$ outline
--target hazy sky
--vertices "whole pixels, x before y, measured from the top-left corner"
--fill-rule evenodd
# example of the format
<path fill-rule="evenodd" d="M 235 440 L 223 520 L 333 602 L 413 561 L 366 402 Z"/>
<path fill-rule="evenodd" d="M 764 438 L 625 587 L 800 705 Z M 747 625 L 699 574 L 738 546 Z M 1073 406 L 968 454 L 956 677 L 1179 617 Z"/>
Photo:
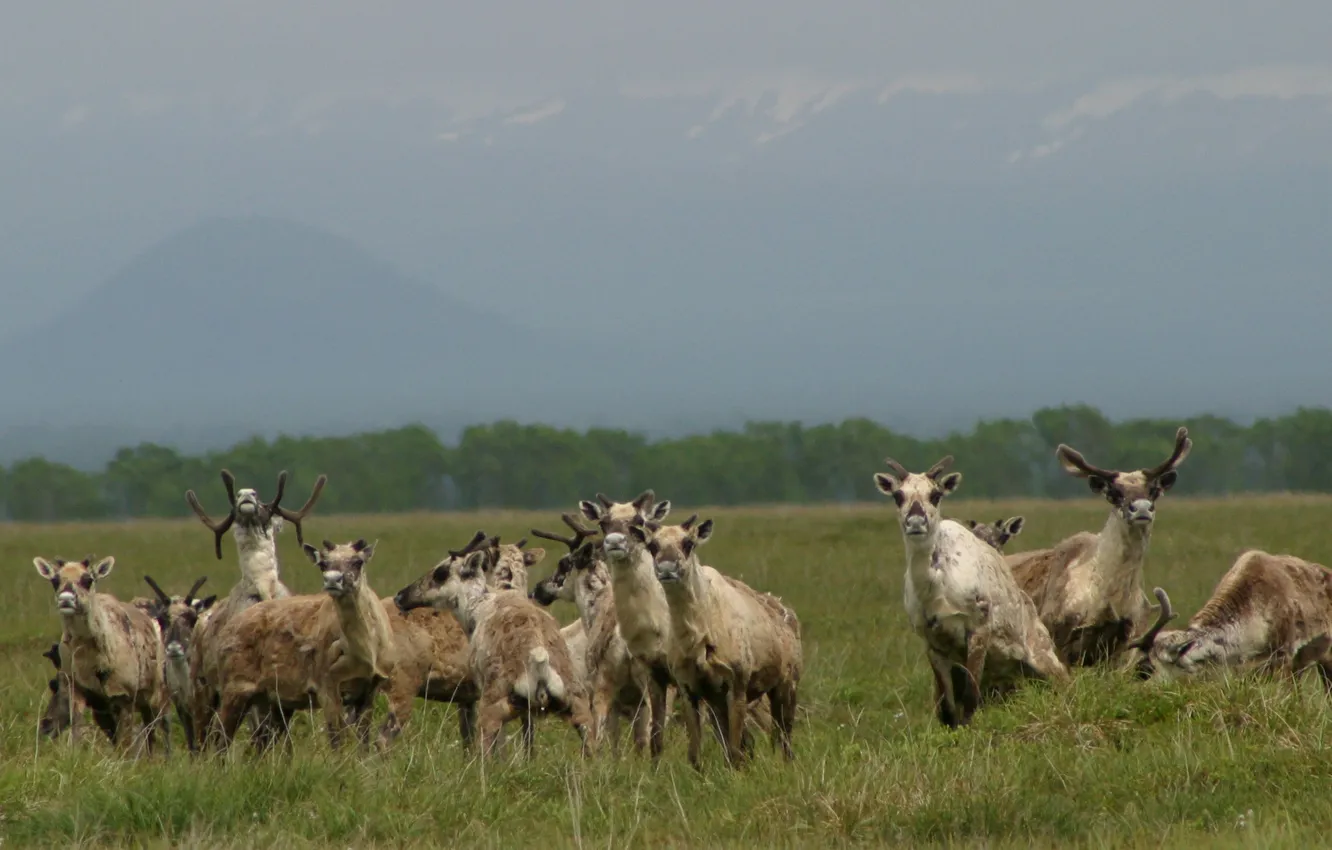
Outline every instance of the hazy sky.
<path fill-rule="evenodd" d="M 1208 79 L 1234 93 L 1288 95 L 1328 84 L 1332 54 L 1332 17 L 1323 1 L 1223 3 L 1197 1 L 1092 3 L 1057 1 L 1020 3 L 754 0 L 653 2 L 388 2 L 236 0 L 217 4 L 148 3 L 116 4 L 13 4 L 0 38 L 0 89 L 8 98 L 47 97 L 68 99 L 69 108 L 114 109 L 116 99 L 145 110 L 158 100 L 293 95 L 312 98 L 433 98 L 481 109 L 489 102 L 567 95 L 582 85 L 608 82 L 636 91 L 732 91 L 747 85 L 940 86 L 1025 87 L 1077 81 L 1091 87 L 1141 78 Z M 1251 76 L 1222 82 L 1239 71 Z"/>

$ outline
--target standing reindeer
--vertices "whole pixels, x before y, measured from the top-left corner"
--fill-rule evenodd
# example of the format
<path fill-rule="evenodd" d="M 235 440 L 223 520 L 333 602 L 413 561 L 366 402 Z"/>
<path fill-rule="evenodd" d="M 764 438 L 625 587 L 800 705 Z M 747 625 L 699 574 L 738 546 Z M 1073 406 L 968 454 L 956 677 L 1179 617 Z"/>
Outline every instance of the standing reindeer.
<path fill-rule="evenodd" d="M 1100 533 L 1081 532 L 1050 548 L 1008 555 L 1006 560 L 1020 586 L 1032 598 L 1065 664 L 1089 666 L 1108 661 L 1124 649 L 1131 636 L 1149 621 L 1151 612 L 1142 585 L 1143 571 L 1155 519 L 1156 503 L 1178 480 L 1177 467 L 1187 458 L 1192 444 L 1185 427 L 1178 428 L 1174 450 L 1163 463 L 1150 468 L 1127 472 L 1096 467 L 1068 445 L 1059 445 L 1056 454 L 1066 473 L 1086 479 L 1093 493 L 1101 494 L 1111 505 L 1110 515 Z"/>
<path fill-rule="evenodd" d="M 166 687 L 185 735 L 188 749 L 192 752 L 197 751 L 197 743 L 193 721 L 193 679 L 190 673 L 188 655 L 196 627 L 200 619 L 216 600 L 216 595 L 199 600 L 194 596 L 206 581 L 206 576 L 199 578 L 182 598 L 167 595 L 152 577 L 145 575 L 144 579 L 157 596 L 156 603 L 149 612 L 158 623 L 163 645 L 163 670 Z"/>
<path fill-rule="evenodd" d="M 216 720 L 221 700 L 219 681 L 220 660 L 215 638 L 233 618 L 257 602 L 288 597 L 291 593 L 281 581 L 276 541 L 285 521 L 295 526 L 298 543 L 304 545 L 302 523 L 319 499 L 328 478 L 321 474 L 315 482 L 310 497 L 301 509 L 292 511 L 281 506 L 287 479 L 286 470 L 279 473 L 275 496 L 271 502 L 264 503 L 253 488 L 236 489 L 234 475 L 224 468 L 220 474 L 227 494 L 229 514 L 220 521 L 212 519 L 204 510 L 193 490 L 186 492 L 186 501 L 203 524 L 214 534 L 216 557 L 222 559 L 222 537 L 231 529 L 236 542 L 241 578 L 226 598 L 217 603 L 194 635 L 190 655 L 190 667 L 194 682 L 194 722 L 203 746 L 216 742 L 219 730 Z M 277 728 L 274 718 L 265 718 L 255 713 L 257 742 L 261 748 L 266 747 Z"/>
<path fill-rule="evenodd" d="M 896 504 L 907 558 L 903 600 L 912 628 L 924 639 L 935 682 L 936 711 L 940 722 L 951 727 L 968 724 L 984 699 L 1007 692 L 1023 678 L 1067 680 L 1069 674 L 1055 653 L 1054 646 L 1029 597 L 1018 586 L 999 553 L 962 524 L 940 516 L 940 501 L 957 490 L 963 478 L 959 472 L 945 474 L 954 459 L 948 455 L 923 474 L 911 473 L 891 458 L 885 460 L 892 474 L 876 473 L 875 485 Z"/>

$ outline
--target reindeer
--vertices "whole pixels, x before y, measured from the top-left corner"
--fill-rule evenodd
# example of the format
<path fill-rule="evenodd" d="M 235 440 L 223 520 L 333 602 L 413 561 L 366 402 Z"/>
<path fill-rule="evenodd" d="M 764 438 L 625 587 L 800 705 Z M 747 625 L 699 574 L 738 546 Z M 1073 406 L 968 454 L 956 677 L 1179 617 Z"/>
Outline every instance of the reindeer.
<path fill-rule="evenodd" d="M 530 597 L 539 604 L 549 607 L 557 598 L 572 602 L 579 611 L 579 620 L 561 630 L 572 653 L 582 652 L 584 660 L 584 680 L 591 695 L 592 737 L 594 747 L 608 736 L 614 753 L 618 751 L 620 719 L 624 717 L 630 719 L 634 749 L 640 753 L 649 745 L 650 725 L 649 675 L 646 668 L 632 657 L 619 630 L 609 571 L 599 556 L 600 548 L 591 539 L 599 532 L 583 528 L 571 514 L 563 514 L 561 519 L 573 532 L 572 538 L 536 529 L 530 531 L 535 536 L 565 544 L 570 553 L 560 558 L 555 574 L 535 586 Z"/>
<path fill-rule="evenodd" d="M 218 680 L 220 661 L 215 639 L 233 618 L 257 602 L 290 597 L 290 592 L 280 579 L 276 539 L 286 521 L 294 524 L 299 544 L 304 545 L 302 523 L 320 497 L 327 480 L 323 474 L 315 481 L 310 497 L 301 509 L 293 512 L 281 506 L 287 478 L 286 470 L 279 473 L 275 497 L 265 504 L 253 488 L 236 490 L 233 473 L 223 468 L 221 476 L 228 498 L 229 514 L 218 522 L 204 511 L 193 489 L 186 492 L 186 501 L 203 524 L 214 534 L 216 557 L 222 559 L 222 537 L 231 529 L 237 546 L 241 578 L 226 598 L 215 604 L 210 615 L 200 623 L 191 645 L 190 669 L 194 679 L 194 725 L 201 733 L 201 746 L 215 739 L 218 731 L 216 723 L 221 694 Z M 275 730 L 274 718 L 263 718 L 255 715 L 256 743 L 265 748 Z"/>
<path fill-rule="evenodd" d="M 967 520 L 968 527 L 976 537 L 994 548 L 1002 554 L 1004 545 L 1012 538 L 1021 533 L 1025 522 L 1024 517 L 1016 516 L 1008 519 L 997 520 L 992 524 L 979 523 L 974 520 Z"/>
<path fill-rule="evenodd" d="M 321 571 L 324 592 L 307 596 L 294 596 L 257 602 L 233 617 L 217 635 L 221 700 L 219 712 L 223 745 L 231 743 L 246 712 L 258 705 L 265 714 L 280 713 L 284 728 L 287 716 L 299 710 L 322 708 L 331 747 L 337 748 L 347 717 L 344 694 L 364 745 L 368 743 L 368 728 L 360 721 L 369 703 L 393 671 L 394 651 L 391 629 L 382 604 L 364 579 L 363 572 L 375 549 L 362 539 L 339 547 L 325 540 L 323 552 L 305 544 L 302 550 Z M 270 743 L 262 738 L 258 743 L 262 750 Z"/>
<path fill-rule="evenodd" d="M 655 502 L 655 494 L 650 488 L 628 503 L 615 503 L 600 492 L 596 494 L 597 503 L 586 501 L 578 503 L 582 516 L 597 524 L 603 536 L 602 543 L 603 556 L 609 569 L 619 631 L 632 657 L 649 672 L 650 752 L 654 761 L 659 758 L 664 747 L 667 687 L 674 684 L 669 661 L 670 611 L 664 591 L 656 576 L 652 557 L 638 538 L 628 534 L 631 526 L 663 521 L 671 507 L 669 500 Z"/>
<path fill-rule="evenodd" d="M 49 699 L 39 723 L 39 733 L 44 736 L 54 738 L 73 726 L 79 726 L 84 720 L 82 709 L 76 712 L 71 696 L 68 677 L 61 674 L 60 645 L 58 641 L 41 654 L 50 661 L 56 670 L 56 675 L 48 681 Z M 96 723 L 114 744 L 115 726 L 111 715 L 106 711 L 105 702 L 90 698 L 82 700 L 88 707 L 94 708 L 93 715 Z"/>
<path fill-rule="evenodd" d="M 216 599 L 215 595 L 200 599 L 194 596 L 207 580 L 206 576 L 198 578 L 183 597 L 167 595 L 151 576 L 145 575 L 144 580 L 158 597 L 150 612 L 158 624 L 162 639 L 164 658 L 164 682 L 185 735 L 188 749 L 193 753 L 197 748 L 193 718 L 193 679 L 190 673 L 188 654 L 200 617 L 211 608 Z"/>
<path fill-rule="evenodd" d="M 499 534 L 487 539 L 490 561 L 494 566 L 491 571 L 491 584 L 497 589 L 517 590 L 525 594 L 528 592 L 528 569 L 542 561 L 546 554 L 543 548 L 524 549 L 528 541 L 524 537 L 514 544 L 501 544 Z"/>
<path fill-rule="evenodd" d="M 968 724 L 983 700 L 1002 695 L 1024 678 L 1068 680 L 1068 672 L 1055 654 L 1054 646 L 1029 597 L 1021 591 L 998 552 L 957 521 L 940 518 L 940 501 L 955 491 L 963 479 L 960 472 L 944 474 L 954 461 L 950 454 L 922 474 L 911 473 L 891 458 L 885 460 L 892 474 L 875 473 L 875 486 L 896 503 L 907 558 L 903 600 L 912 628 L 926 641 L 928 659 L 934 675 L 936 711 L 939 721 L 950 727 Z"/>
<path fill-rule="evenodd" d="M 1142 586 L 1142 576 L 1159 498 L 1177 483 L 1177 467 L 1187 458 L 1192 444 L 1185 427 L 1177 429 L 1174 451 L 1162 464 L 1128 473 L 1092 466 L 1079 452 L 1061 443 L 1055 452 L 1066 473 L 1087 479 L 1092 492 L 1102 494 L 1112 507 L 1106 524 L 1098 534 L 1083 532 L 1069 537 L 1052 548 L 1007 555 L 1006 560 L 1021 588 L 1031 597 L 1065 664 L 1091 666 L 1114 659 L 1136 631 L 1149 620 L 1151 611 Z"/>
<path fill-rule="evenodd" d="M 579 734 L 587 753 L 587 732 L 590 716 L 582 683 L 573 674 L 571 659 L 554 617 L 517 590 L 494 590 L 487 575 L 493 569 L 487 548 L 470 552 L 459 565 L 456 558 L 448 559 L 396 594 L 397 605 L 405 610 L 428 605 L 452 610 L 470 637 L 470 666 L 480 698 L 479 725 L 483 756 L 493 752 L 504 723 L 517 717 L 522 719 L 525 752 L 530 759 L 534 745 L 533 713 L 556 713 L 566 718 Z"/>
<path fill-rule="evenodd" d="M 1251 550 L 1242 553 L 1218 583 L 1212 595 L 1184 629 L 1162 630 L 1176 616 L 1164 589 L 1153 589 L 1159 603 L 1157 620 L 1145 634 L 1128 644 L 1130 666 L 1142 680 L 1160 674 L 1167 678 L 1187 677 L 1218 668 L 1254 668 L 1293 679 L 1308 668 L 1316 667 L 1325 686 L 1332 690 L 1332 573 L 1326 567 L 1291 556 Z"/>
<path fill-rule="evenodd" d="M 747 709 L 751 701 L 767 697 L 770 704 L 774 746 L 789 760 L 794 758 L 791 742 L 803 656 L 799 622 L 794 612 L 769 594 L 762 594 L 698 561 L 697 547 L 710 540 L 714 523 L 709 519 L 695 527 L 696 514 L 674 528 L 651 528 L 645 524 L 630 525 L 629 532 L 653 557 L 655 575 L 666 591 L 671 617 L 670 663 L 672 674 L 688 699 L 685 715 L 689 743 L 688 758 L 695 768 L 700 767 L 701 730 L 700 705 L 706 702 L 719 722 L 720 737 L 730 765 L 737 768 L 747 755 L 744 741 Z"/>
<path fill-rule="evenodd" d="M 170 748 L 169 721 L 165 714 L 167 696 L 163 678 L 160 639 L 156 623 L 141 610 L 96 589 L 97 581 L 109 576 L 116 560 L 108 556 L 94 566 L 90 558 L 75 563 L 38 557 L 33 560 L 39 574 L 52 584 L 62 625 L 58 677 L 66 677 L 71 717 L 80 716 L 85 705 L 92 708 L 99 724 L 119 748 L 128 750 L 136 739 L 133 716 L 137 710 L 144 725 L 147 749 L 152 750 L 159 726 L 164 732 L 166 750 Z M 72 734 L 78 735 L 78 725 L 73 725 Z"/>

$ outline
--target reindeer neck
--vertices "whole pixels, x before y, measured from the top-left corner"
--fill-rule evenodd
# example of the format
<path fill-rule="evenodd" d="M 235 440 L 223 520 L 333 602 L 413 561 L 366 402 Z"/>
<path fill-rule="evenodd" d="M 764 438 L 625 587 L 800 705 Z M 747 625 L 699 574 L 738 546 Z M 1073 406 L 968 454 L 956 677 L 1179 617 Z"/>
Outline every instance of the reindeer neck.
<path fill-rule="evenodd" d="M 252 587 L 262 599 L 282 598 L 290 593 L 280 580 L 280 568 L 274 531 L 270 529 L 256 529 L 237 524 L 234 529 L 242 578 L 242 582 Z"/>
<path fill-rule="evenodd" d="M 929 585 L 929 571 L 933 563 L 939 537 L 939 530 L 937 525 L 929 534 L 921 538 L 903 536 L 904 547 L 907 563 L 907 571 L 915 585 L 920 589 Z"/>
<path fill-rule="evenodd" d="M 607 578 L 596 590 L 589 590 L 581 580 L 575 586 L 575 604 L 585 627 L 590 628 L 604 605 L 607 595 L 612 592 Z"/>
<path fill-rule="evenodd" d="M 371 665 L 376 664 L 379 648 L 391 641 L 390 624 L 382 603 L 367 582 L 361 581 L 357 593 L 334 599 L 334 603 L 342 630 L 352 653 Z"/>
<path fill-rule="evenodd" d="M 1151 527 L 1137 528 L 1124 521 L 1118 511 L 1112 509 L 1105 525 L 1099 534 L 1095 554 L 1097 572 L 1108 585 L 1116 579 L 1141 575 L 1149 546 Z"/>
<path fill-rule="evenodd" d="M 668 586 L 666 593 L 669 605 L 672 630 L 674 637 L 686 657 L 694 658 L 695 652 L 708 643 L 708 625 L 711 621 L 711 609 L 714 604 L 707 581 L 698 562 L 695 558 L 678 581 Z"/>
<path fill-rule="evenodd" d="M 455 605 L 451 606 L 464 630 L 470 638 L 479 623 L 489 618 L 495 612 L 496 595 L 488 586 L 482 586 L 481 590 L 462 594 Z"/>
<path fill-rule="evenodd" d="M 83 613 L 72 615 L 61 615 L 64 629 L 73 637 L 84 640 L 90 640 L 99 645 L 104 644 L 111 633 L 108 607 L 101 598 L 102 594 L 95 592 L 90 594 Z"/>

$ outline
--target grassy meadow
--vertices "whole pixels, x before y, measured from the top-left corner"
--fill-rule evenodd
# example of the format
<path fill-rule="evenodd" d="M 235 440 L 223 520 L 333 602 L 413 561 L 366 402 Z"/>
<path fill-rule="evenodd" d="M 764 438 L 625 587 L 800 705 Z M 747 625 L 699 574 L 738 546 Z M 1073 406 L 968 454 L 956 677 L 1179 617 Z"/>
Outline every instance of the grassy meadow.
<path fill-rule="evenodd" d="M 410 724 L 389 754 L 370 756 L 350 747 L 334 754 L 310 720 L 299 720 L 296 754 L 253 760 L 242 745 L 223 758 L 189 759 L 177 726 L 172 757 L 122 761 L 102 738 L 74 747 L 36 734 L 51 668 L 40 654 L 60 633 L 49 584 L 36 575 L 31 558 L 114 554 L 118 564 L 101 589 L 125 598 L 150 593 L 141 576 L 151 573 L 169 592 L 182 593 L 199 574 L 210 576 L 204 592 L 226 593 L 237 576 L 235 547 L 227 538 L 222 562 L 213 557 L 211 534 L 195 520 L 94 525 L 0 526 L 0 570 L 6 595 L 0 623 L 0 846 L 464 846 L 827 846 L 843 844 L 987 846 L 1304 846 L 1321 843 L 1332 828 L 1332 715 L 1321 685 L 1311 677 L 1296 687 L 1250 678 L 1144 685 L 1112 671 L 1078 672 L 1068 689 L 1028 686 L 1003 706 L 981 710 L 971 728 L 950 732 L 935 723 L 923 645 L 908 629 L 901 599 L 903 544 L 887 500 L 883 504 L 848 508 L 718 510 L 705 561 L 793 604 L 803 623 L 806 665 L 792 766 L 761 742 L 756 761 L 742 772 L 726 770 L 714 739 L 705 740 L 703 773 L 687 766 L 682 724 L 667 729 L 667 750 L 658 768 L 630 754 L 580 763 L 573 731 L 554 721 L 542 724 L 534 763 L 480 762 L 462 753 L 451 708 L 419 702 Z M 1147 567 L 1147 585 L 1164 585 L 1184 620 L 1206 599 L 1219 576 L 1246 546 L 1286 551 L 1332 565 L 1331 500 L 1291 496 L 1191 501 L 1163 498 Z M 480 528 L 511 541 L 534 525 L 559 531 L 557 512 L 396 516 L 311 516 L 309 539 L 379 539 L 367 574 L 380 596 L 390 595 Z M 1106 505 L 1091 497 L 1067 503 L 945 501 L 947 516 L 989 520 L 1022 512 L 1029 522 L 1008 551 L 1033 548 L 1105 522 Z M 282 535 L 283 578 L 296 592 L 315 592 L 319 579 L 288 530 Z M 560 553 L 556 543 L 531 577 L 548 575 Z M 554 613 L 566 623 L 576 614 L 561 602 Z M 678 521 L 696 508 L 678 504 L 671 518 Z"/>

